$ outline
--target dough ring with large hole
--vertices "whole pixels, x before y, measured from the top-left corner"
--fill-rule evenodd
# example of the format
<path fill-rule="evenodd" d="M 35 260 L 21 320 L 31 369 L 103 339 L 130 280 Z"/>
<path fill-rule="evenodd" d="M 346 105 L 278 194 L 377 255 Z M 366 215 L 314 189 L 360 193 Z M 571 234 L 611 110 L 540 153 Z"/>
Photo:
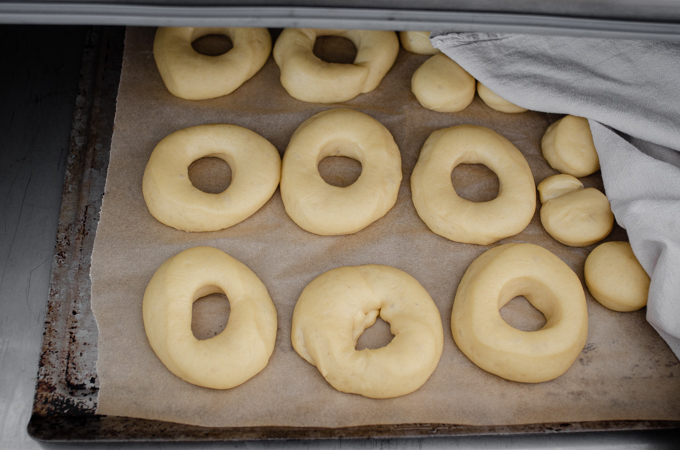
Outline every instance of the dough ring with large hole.
<path fill-rule="evenodd" d="M 486 127 L 461 125 L 436 131 L 430 135 L 423 147 L 411 178 L 412 198 L 418 214 L 428 227 L 435 233 L 453 241 L 486 245 L 519 233 L 529 224 L 535 211 L 536 201 L 534 180 L 527 161 L 517 148 L 506 139 Z M 483 164 L 496 174 L 500 182 L 499 194 L 495 199 L 485 202 L 473 202 L 460 198 L 456 193 L 451 181 L 451 172 L 458 164 Z"/>
<path fill-rule="evenodd" d="M 274 47 L 273 56 L 281 71 L 281 84 L 291 96 L 301 101 L 320 103 L 332 103 L 348 101 L 360 94 L 373 91 L 393 65 L 399 50 L 399 42 L 395 32 L 386 31 L 308 29 L 285 29 L 278 38 Z M 353 64 L 326 63 L 312 53 L 317 36 L 338 36 L 351 40 L 356 47 L 357 53 Z"/>
<path fill-rule="evenodd" d="M 530 383 L 536 383 L 554 379 L 566 372 L 578 356 L 586 343 L 588 327 L 588 317 L 584 292 L 580 281 L 574 272 L 556 256 L 542 247 L 529 243 L 517 244 L 512 243 L 499 246 L 485 252 L 471 264 L 460 283 L 454 300 L 451 321 L 452 333 L 457 346 L 471 361 L 484 370 L 509 380 Z M 547 322 L 541 330 L 530 332 L 522 331 L 512 327 L 505 322 L 498 311 L 515 296 L 523 296 L 546 317 Z"/>
<path fill-rule="evenodd" d="M 214 231 L 230 227 L 248 218 L 264 205 L 274 193 L 280 180 L 281 160 L 278 152 L 272 144 L 254 132 L 240 126 L 225 124 L 212 124 L 192 127 L 177 131 L 162 139 L 152 153 L 145 169 L 143 180 L 143 195 L 150 213 L 159 221 L 169 226 L 186 231 Z M 188 175 L 188 168 L 194 161 L 206 157 L 216 157 L 228 162 L 232 172 L 231 185 L 220 194 L 205 193 L 193 186 Z"/>
<path fill-rule="evenodd" d="M 245 382 L 264 369 L 273 351 L 277 328 L 277 317 L 275 308 L 265 286 L 255 274 L 245 265 L 221 251 L 210 247 L 195 247 L 184 251 L 172 257 L 163 263 L 153 276 L 146 289 L 143 301 L 143 317 L 145 330 L 150 344 L 157 356 L 172 373 L 189 383 L 214 389 L 230 389 Z M 223 293 L 227 295 L 230 305 L 230 314 L 226 328 L 218 335 L 206 340 L 197 340 L 191 331 L 192 305 L 197 299 L 213 293 Z"/>
<path fill-rule="evenodd" d="M 360 112 L 346 109 L 335 109 L 319 113 L 304 122 L 294 133 L 284 154 L 281 181 L 281 194 L 286 211 L 295 223 L 307 231 L 321 235 L 338 235 L 355 233 L 385 215 L 395 205 L 402 177 L 400 152 L 390 132 L 376 120 Z M 325 182 L 318 171 L 319 161 L 330 156 L 345 156 L 359 161 L 362 166 L 361 174 L 355 183 L 346 187 L 333 186 Z"/>
<path fill-rule="evenodd" d="M 230 94 L 259 71 L 268 59 L 272 46 L 270 34 L 266 28 L 204 28 L 182 27 L 160 27 L 156 33 L 154 43 L 154 58 L 162 78 L 168 90 L 175 96 L 190 100 L 198 100 L 214 98 Z M 232 41 L 233 48 L 226 53 L 218 56 L 211 56 L 200 54 L 193 49 L 192 43 L 199 38 L 212 34 L 225 35 Z"/>
<path fill-rule="evenodd" d="M 341 392 L 353 393 L 373 398 L 390 398 L 407 394 L 421 387 L 435 370 L 443 350 L 443 331 L 439 311 L 427 291 L 410 275 L 393 267 L 378 265 L 333 268 L 314 279 L 302 292 L 294 310 L 291 335 L 293 346 L 299 355 L 317 368 L 328 383 Z M 356 351 L 357 340 L 364 330 L 374 324 L 378 315 L 387 322 L 394 337 L 386 347 Z"/>

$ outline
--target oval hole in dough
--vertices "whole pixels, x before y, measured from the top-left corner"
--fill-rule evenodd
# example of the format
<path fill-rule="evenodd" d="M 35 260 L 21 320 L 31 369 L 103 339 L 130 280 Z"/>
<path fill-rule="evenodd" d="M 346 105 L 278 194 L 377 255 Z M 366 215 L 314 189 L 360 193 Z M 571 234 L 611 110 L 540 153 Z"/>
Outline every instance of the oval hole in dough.
<path fill-rule="evenodd" d="M 218 194 L 226 190 L 231 183 L 232 177 L 232 172 L 228 163 L 221 158 L 213 157 L 205 157 L 195 161 L 189 166 L 188 171 L 189 179 L 194 187 L 204 192 L 214 194 Z"/>
<path fill-rule="evenodd" d="M 482 164 L 460 164 L 453 169 L 451 177 L 452 184 L 457 195 L 462 198 L 474 202 L 483 202 L 490 201 L 497 197 L 499 192 L 499 182 L 498 178 L 494 172 Z"/>
<path fill-rule="evenodd" d="M 356 350 L 371 349 L 378 349 L 386 346 L 391 342 L 394 337 L 391 333 L 390 329 L 390 325 L 379 317 L 378 317 L 373 325 L 365 330 L 360 336 L 357 341 Z"/>
<path fill-rule="evenodd" d="M 333 186 L 342 187 L 347 187 L 355 183 L 361 174 L 362 170 L 362 165 L 359 161 L 352 158 L 341 156 L 329 156 L 321 160 L 318 165 L 319 173 L 325 182 Z"/>
<path fill-rule="evenodd" d="M 233 48 L 233 44 L 229 37 L 225 35 L 211 34 L 199 38 L 192 42 L 192 47 L 197 53 L 208 56 L 219 56 L 226 53 Z"/>
<path fill-rule="evenodd" d="M 546 323 L 546 318 L 538 309 L 534 308 L 528 300 L 522 296 L 517 296 L 508 302 L 504 307 L 500 309 L 500 315 L 507 324 L 522 331 L 539 331 Z"/>
<path fill-rule="evenodd" d="M 351 64 L 354 62 L 357 54 L 357 50 L 353 42 L 346 38 L 338 36 L 318 36 L 314 44 L 313 53 L 314 55 L 323 61 L 328 63 Z"/>
<path fill-rule="evenodd" d="M 203 340 L 211 338 L 221 333 L 226 327 L 228 322 L 230 310 L 230 305 L 228 299 L 224 293 L 215 293 L 200 298 L 193 303 L 191 327 L 193 335 L 196 339 Z"/>

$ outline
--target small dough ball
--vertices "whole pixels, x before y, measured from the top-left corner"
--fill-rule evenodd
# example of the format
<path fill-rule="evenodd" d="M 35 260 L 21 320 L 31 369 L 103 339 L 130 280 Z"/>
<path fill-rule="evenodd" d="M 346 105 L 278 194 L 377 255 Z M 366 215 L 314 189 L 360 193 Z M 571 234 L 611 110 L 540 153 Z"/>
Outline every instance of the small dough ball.
<path fill-rule="evenodd" d="M 613 229 L 614 217 L 607 199 L 603 193 L 594 188 L 583 189 L 581 182 L 575 178 L 568 175 L 561 174 L 546 178 L 538 186 L 539 196 L 542 203 L 540 214 L 541 222 L 548 233 L 558 241 L 566 245 L 577 247 L 584 247 L 604 239 Z"/>
<path fill-rule="evenodd" d="M 440 53 L 430 58 L 417 69 L 413 75 L 411 85 L 412 91 L 422 106 L 428 109 L 440 112 L 459 112 L 466 108 L 474 99 L 475 91 L 475 79 L 456 63 L 447 56 Z"/>
<path fill-rule="evenodd" d="M 592 296 L 605 307 L 615 311 L 625 312 L 638 310 L 646 306 L 650 283 L 650 278 L 636 258 L 629 243 L 625 242 L 612 241 L 600 245 L 594 249 L 586 259 L 584 272 L 586 284 Z"/>
<path fill-rule="evenodd" d="M 549 126 L 544 135 L 541 143 L 543 155 L 551 166 L 562 173 L 571 175 L 578 178 L 590 175 L 600 169 L 599 159 L 594 144 L 588 120 L 581 117 L 568 115 Z"/>
<path fill-rule="evenodd" d="M 399 34 L 401 45 L 408 51 L 412 53 L 427 55 L 433 55 L 439 53 L 440 51 L 432 46 L 430 39 L 430 31 L 401 31 Z"/>
<path fill-rule="evenodd" d="M 477 92 L 486 105 L 495 110 L 507 113 L 518 113 L 525 112 L 528 110 L 504 99 L 492 91 L 480 82 L 478 80 L 477 85 Z"/>

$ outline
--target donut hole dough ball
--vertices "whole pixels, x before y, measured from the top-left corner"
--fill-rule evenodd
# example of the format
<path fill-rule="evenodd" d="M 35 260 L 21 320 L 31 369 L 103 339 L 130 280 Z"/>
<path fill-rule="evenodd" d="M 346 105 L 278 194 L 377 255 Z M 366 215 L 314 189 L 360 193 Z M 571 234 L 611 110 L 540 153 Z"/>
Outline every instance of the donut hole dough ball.
<path fill-rule="evenodd" d="M 322 376 L 337 390 L 373 398 L 389 398 L 404 395 L 414 391 L 423 385 L 437 366 L 443 349 L 443 329 L 438 309 L 425 289 L 410 275 L 393 267 L 377 265 L 342 267 L 331 270 L 314 279 L 302 292 L 294 310 L 291 335 L 293 346 L 300 356 L 317 367 Z M 364 330 L 374 324 L 378 316 L 389 323 L 393 339 L 387 346 L 377 349 L 356 350 L 357 340 Z"/>
<path fill-rule="evenodd" d="M 152 277 L 145 291 L 143 302 L 143 318 L 145 330 L 151 347 L 164 365 L 174 374 L 185 381 L 200 386 L 216 389 L 230 389 L 243 383 L 257 374 L 266 366 L 274 348 L 277 328 L 276 310 L 266 288 L 255 274 L 243 264 L 219 250 L 209 247 L 195 247 L 182 252 L 164 262 Z M 196 339 L 191 328 L 193 302 L 212 293 L 225 293 L 229 299 L 231 310 L 226 328 L 217 336 L 203 340 Z"/>
<path fill-rule="evenodd" d="M 477 81 L 477 93 L 487 106 L 497 111 L 508 113 L 519 113 L 528 111 L 527 109 L 514 104 L 496 94 L 479 81 Z"/>
<path fill-rule="evenodd" d="M 548 233 L 555 239 L 563 244 L 575 247 L 584 247 L 604 239 L 612 230 L 614 221 L 609 202 L 604 194 L 595 188 L 583 189 L 583 185 L 578 179 L 566 174 L 550 176 L 538 184 L 539 196 L 542 204 L 540 212 L 541 223 Z"/>
<path fill-rule="evenodd" d="M 200 100 L 214 98 L 230 94 L 259 71 L 265 63 L 271 51 L 271 38 L 267 29 L 263 28 L 203 28 L 181 27 L 160 27 L 156 33 L 154 43 L 154 57 L 158 69 L 167 89 L 175 96 L 189 100 Z M 198 53 L 192 46 L 193 42 L 207 35 L 226 35 L 233 44 L 233 48 L 226 53 L 216 56 L 211 56 Z"/>
<path fill-rule="evenodd" d="M 605 307 L 615 311 L 625 312 L 638 310 L 647 305 L 650 282 L 650 278 L 636 258 L 629 243 L 612 241 L 600 245 L 594 249 L 586 259 L 584 272 L 586 284 L 592 296 Z"/>
<path fill-rule="evenodd" d="M 434 48 L 429 38 L 431 33 L 428 31 L 400 31 L 399 36 L 400 41 L 404 49 L 412 53 L 427 55 L 434 55 L 441 52 L 438 49 Z"/>
<path fill-rule="evenodd" d="M 246 128 L 227 124 L 210 124 L 197 126 L 177 131 L 160 141 L 152 153 L 144 173 L 142 190 L 149 212 L 163 224 L 185 231 L 214 231 L 230 227 L 246 219 L 262 207 L 274 193 L 280 180 L 281 162 L 278 151 L 265 139 Z M 228 188 L 219 194 L 204 192 L 195 187 L 189 177 L 188 168 L 193 162 L 206 157 L 215 157 L 224 160 L 231 169 L 232 177 Z"/>
<path fill-rule="evenodd" d="M 474 99 L 475 91 L 475 79 L 471 76 L 455 62 L 445 55 L 440 53 L 430 58 L 417 69 L 412 77 L 411 86 L 412 91 L 421 105 L 425 108 L 440 112 L 459 112 L 466 108 Z"/>
<path fill-rule="evenodd" d="M 355 233 L 385 215 L 395 205 L 402 177 L 400 152 L 390 132 L 376 120 L 360 112 L 344 109 L 336 109 L 322 112 L 305 121 L 294 133 L 284 154 L 281 181 L 281 195 L 287 213 L 296 224 L 305 230 L 320 235 L 338 235 Z M 324 181 L 318 170 L 319 162 L 329 156 L 343 156 L 357 160 L 362 165 L 361 173 L 356 182 L 346 187 L 332 186 Z"/>
<path fill-rule="evenodd" d="M 574 176 L 578 178 L 588 176 L 600 169 L 599 158 L 595 148 L 588 120 L 584 118 L 568 115 L 550 125 L 543 136 L 541 144 L 543 155 L 548 162 L 550 166 L 562 173 Z"/>
<path fill-rule="evenodd" d="M 491 130 L 480 126 L 462 125 L 436 131 L 425 142 L 411 178 L 411 185 L 413 202 L 419 216 L 433 232 L 450 240 L 458 242 L 486 245 L 521 232 L 531 221 L 536 207 L 535 185 L 531 171 L 525 158 L 512 143 Z M 495 199 L 485 202 L 472 202 L 459 197 L 452 185 L 451 173 L 458 164 L 483 164 L 497 175 L 499 182 L 499 194 Z"/>
<path fill-rule="evenodd" d="M 460 283 L 454 300 L 451 321 L 453 337 L 460 350 L 476 365 L 489 372 L 509 380 L 528 383 L 536 383 L 551 380 L 563 374 L 573 363 L 586 343 L 588 327 L 588 318 L 584 291 L 576 274 L 562 261 L 547 250 L 534 244 L 513 244 L 499 246 L 485 252 L 471 264 Z M 508 301 L 521 294 L 546 317 L 546 325 L 538 331 L 522 331 L 508 325 L 501 317 L 499 311 Z"/>
<path fill-rule="evenodd" d="M 395 33 L 386 31 L 304 29 L 285 29 L 278 38 L 274 47 L 273 56 L 281 71 L 281 84 L 291 96 L 301 101 L 319 103 L 332 103 L 348 101 L 360 94 L 373 91 L 380 83 L 395 61 L 399 48 L 399 43 Z M 341 64 L 324 62 L 312 53 L 317 36 L 339 36 L 349 39 L 356 47 L 357 53 L 353 64 Z"/>

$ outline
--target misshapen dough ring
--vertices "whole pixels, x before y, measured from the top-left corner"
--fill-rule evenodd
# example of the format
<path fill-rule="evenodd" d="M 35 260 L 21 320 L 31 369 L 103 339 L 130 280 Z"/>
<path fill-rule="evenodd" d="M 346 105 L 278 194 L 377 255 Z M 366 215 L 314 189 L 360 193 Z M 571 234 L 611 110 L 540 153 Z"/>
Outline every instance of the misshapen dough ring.
<path fill-rule="evenodd" d="M 634 311 L 646 306 L 649 292 L 650 278 L 638 261 L 633 252 L 631 246 L 628 242 L 613 242 L 602 243 L 592 251 L 585 261 L 584 275 L 587 287 L 594 298 L 604 306 L 612 310 L 623 312 Z"/>
<path fill-rule="evenodd" d="M 484 370 L 509 380 L 528 383 L 536 383 L 551 380 L 563 374 L 573 363 L 586 343 L 588 328 L 588 317 L 584 292 L 578 277 L 564 262 L 547 250 L 534 244 L 513 244 L 499 246 L 485 252 L 471 264 L 460 283 L 454 300 L 451 326 L 454 339 L 458 347 L 471 361 Z M 512 327 L 505 322 L 498 311 L 515 296 L 523 296 L 546 317 L 547 322 L 541 330 L 530 332 L 522 331 Z"/>
<path fill-rule="evenodd" d="M 605 238 L 613 228 L 614 218 L 609 202 L 604 194 L 595 188 L 584 189 L 582 183 L 572 175 L 560 174 L 546 178 L 537 186 L 542 204 L 540 212 L 541 223 L 551 236 L 563 244 L 576 247 L 588 246 Z"/>
<path fill-rule="evenodd" d="M 190 100 L 200 100 L 223 96 L 231 93 L 260 70 L 268 58 L 272 47 L 270 34 L 266 28 L 203 28 L 181 27 L 162 27 L 157 30 L 154 42 L 154 58 L 162 78 L 168 90 L 175 96 Z M 211 34 L 226 35 L 232 42 L 233 48 L 223 55 L 215 56 L 202 55 L 193 49 L 192 44 L 195 40 Z"/>
<path fill-rule="evenodd" d="M 443 349 L 443 333 L 441 319 L 438 310 L 427 291 L 410 275 L 393 267 L 378 265 L 335 268 L 314 279 L 303 291 L 294 309 L 291 338 L 294 348 L 301 357 L 317 367 L 324 378 L 337 390 L 373 398 L 390 398 L 407 394 L 421 387 L 436 368 Z M 378 315 L 387 322 L 394 337 L 386 347 L 356 351 L 356 342 L 364 330 L 374 324 Z"/>
<path fill-rule="evenodd" d="M 159 221 L 169 226 L 186 231 L 214 231 L 230 227 L 248 218 L 267 202 L 277 188 L 280 179 L 281 163 L 279 154 L 275 147 L 256 133 L 240 126 L 225 124 L 213 124 L 192 127 L 174 132 L 161 140 L 152 153 L 145 170 L 143 180 L 143 195 L 150 212 Z M 226 190 L 218 194 L 205 193 L 194 187 L 188 177 L 188 168 L 191 163 L 205 157 L 217 157 L 227 162 L 232 170 L 232 182 Z"/>
<path fill-rule="evenodd" d="M 281 181 L 281 195 L 287 213 L 297 225 L 310 232 L 321 235 L 338 235 L 355 233 L 385 215 L 395 205 L 402 177 L 400 152 L 390 132 L 376 120 L 360 112 L 344 109 L 336 109 L 322 112 L 305 121 L 294 133 L 284 154 Z M 361 174 L 354 184 L 346 187 L 333 186 L 325 182 L 318 171 L 318 163 L 327 156 L 345 156 L 359 161 L 362 166 Z"/>
<path fill-rule="evenodd" d="M 411 185 L 413 202 L 419 216 L 434 233 L 456 242 L 486 245 L 521 232 L 530 222 L 535 211 L 536 201 L 534 180 L 526 159 L 512 143 L 491 130 L 480 126 L 462 125 L 436 131 L 425 142 L 411 178 Z M 499 195 L 491 201 L 475 203 L 461 198 L 456 194 L 451 182 L 451 173 L 458 164 L 483 164 L 497 174 L 500 184 Z"/>
<path fill-rule="evenodd" d="M 143 302 L 143 317 L 145 330 L 151 347 L 162 362 L 173 374 L 190 383 L 214 389 L 228 389 L 240 385 L 257 374 L 266 366 L 274 348 L 277 328 L 276 310 L 266 288 L 255 274 L 243 264 L 219 250 L 209 247 L 197 247 L 183 251 L 163 263 L 153 276 L 146 289 Z M 230 314 L 226 328 L 217 336 L 204 340 L 195 339 L 191 329 L 192 305 L 197 299 L 213 293 L 226 293 L 230 304 Z"/>
<path fill-rule="evenodd" d="M 475 93 L 475 79 L 445 54 L 437 54 L 429 59 L 416 70 L 412 78 L 411 87 L 412 91 L 421 105 L 426 108 L 440 112 L 455 112 L 462 111 L 473 101 Z"/>
<path fill-rule="evenodd" d="M 392 66 L 399 50 L 399 44 L 396 33 L 389 31 L 338 30 L 316 29 L 285 29 L 278 38 L 274 47 L 273 56 L 281 71 L 281 84 L 291 96 L 301 101 L 319 103 L 332 103 L 348 101 L 360 94 L 369 92 L 375 89 Z M 349 39 L 356 46 L 357 54 L 353 64 L 326 63 L 313 54 L 314 43 L 318 36 L 338 36 Z"/>
<path fill-rule="evenodd" d="M 430 39 L 430 31 L 401 31 L 399 34 L 399 38 L 402 46 L 408 51 L 412 53 L 427 55 L 433 55 L 439 53 L 440 51 L 432 46 Z"/>
<path fill-rule="evenodd" d="M 543 156 L 553 168 L 561 172 L 578 178 L 587 176 L 600 169 L 599 158 L 595 148 L 588 120 L 584 118 L 568 115 L 550 125 L 543 136 L 541 144 Z"/>
<path fill-rule="evenodd" d="M 527 109 L 514 104 L 496 94 L 479 81 L 477 81 L 477 93 L 487 106 L 498 111 L 508 113 L 517 113 L 526 112 Z"/>

